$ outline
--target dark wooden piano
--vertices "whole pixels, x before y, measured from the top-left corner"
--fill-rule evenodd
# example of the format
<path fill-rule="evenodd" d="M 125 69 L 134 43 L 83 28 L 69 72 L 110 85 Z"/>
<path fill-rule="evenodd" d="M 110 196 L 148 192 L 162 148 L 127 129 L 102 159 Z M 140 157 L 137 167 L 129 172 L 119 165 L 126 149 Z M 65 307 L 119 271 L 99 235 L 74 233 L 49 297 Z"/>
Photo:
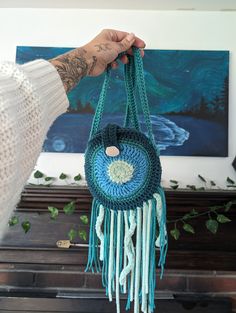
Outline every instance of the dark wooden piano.
<path fill-rule="evenodd" d="M 84 273 L 87 255 L 87 246 L 73 247 L 66 249 L 60 249 L 55 245 L 58 240 L 67 239 L 67 233 L 71 228 L 89 230 L 89 225 L 84 225 L 80 219 L 80 215 L 90 215 L 91 195 L 85 187 L 51 187 L 27 186 L 22 194 L 22 198 L 15 212 L 21 222 L 28 219 L 31 223 L 31 230 L 25 234 L 20 225 L 9 228 L 0 247 L 0 312 L 14 313 L 18 312 L 33 313 L 46 312 L 64 312 L 91 313 L 102 312 L 107 313 L 115 312 L 115 303 L 109 303 L 104 294 L 101 283 L 100 274 Z M 234 203 L 227 215 L 232 221 L 221 225 L 216 235 L 211 234 L 205 227 L 205 216 L 190 221 L 196 231 L 194 236 L 182 231 L 180 239 L 176 241 L 170 235 L 170 240 L 165 276 L 163 280 L 159 280 L 157 270 L 157 287 L 156 300 L 157 312 L 164 313 L 200 312 L 204 313 L 233 312 L 236 300 L 236 206 Z M 230 191 L 212 191 L 166 190 L 169 220 L 177 218 L 193 209 L 204 212 L 208 206 L 222 205 L 222 211 L 225 203 L 236 199 L 236 192 Z M 65 215 L 62 210 L 65 204 L 71 201 L 76 201 L 76 212 L 72 215 Z M 58 218 L 54 220 L 50 219 L 47 206 L 56 206 L 60 212 Z M 125 312 L 125 297 L 122 301 L 122 312 Z M 75 240 L 84 244 L 82 239 Z"/>

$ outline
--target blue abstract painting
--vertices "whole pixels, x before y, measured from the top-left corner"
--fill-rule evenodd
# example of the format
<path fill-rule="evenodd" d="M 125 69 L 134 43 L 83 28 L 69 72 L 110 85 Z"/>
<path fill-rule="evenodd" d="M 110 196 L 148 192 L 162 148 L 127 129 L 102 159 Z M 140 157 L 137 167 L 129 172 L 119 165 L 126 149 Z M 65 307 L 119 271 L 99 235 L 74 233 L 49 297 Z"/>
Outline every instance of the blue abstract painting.
<path fill-rule="evenodd" d="M 162 155 L 177 156 L 209 156 L 226 157 L 228 153 L 228 88 L 229 66 L 229 51 L 167 50 L 145 50 L 144 65 L 147 90 L 151 114 L 151 119 L 155 138 Z M 77 87 L 68 94 L 70 105 L 68 112 L 60 116 L 51 127 L 44 142 L 43 151 L 50 152 L 83 153 L 85 150 L 93 117 L 104 77 L 87 77 L 81 80 Z M 123 78 L 123 66 L 113 71 L 104 115 L 103 123 L 112 123 L 123 124 L 126 100 L 126 96 Z M 16 62 L 20 64 L 39 58 L 49 59 L 73 49 L 71 48 L 18 46 L 16 53 Z M 143 131 L 145 130 L 141 112 L 139 112 Z"/>

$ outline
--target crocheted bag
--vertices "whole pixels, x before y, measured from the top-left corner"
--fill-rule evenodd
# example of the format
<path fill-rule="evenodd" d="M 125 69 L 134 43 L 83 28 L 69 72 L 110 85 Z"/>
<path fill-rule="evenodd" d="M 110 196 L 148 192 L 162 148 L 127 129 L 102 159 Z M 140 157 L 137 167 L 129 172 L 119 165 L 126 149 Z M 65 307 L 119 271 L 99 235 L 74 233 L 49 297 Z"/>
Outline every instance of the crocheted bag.
<path fill-rule="evenodd" d="M 161 168 L 158 149 L 155 143 L 151 125 L 148 102 L 145 85 L 142 60 L 138 48 L 133 48 L 133 56 L 129 56 L 129 62 L 125 67 L 125 81 L 127 93 L 127 107 L 124 128 L 112 123 L 101 129 L 100 126 L 109 79 L 110 69 L 107 70 L 104 82 L 91 129 L 90 138 L 85 154 L 85 172 L 89 189 L 94 198 L 92 206 L 88 262 L 86 270 L 102 271 L 102 281 L 111 302 L 115 292 L 117 313 L 120 313 L 120 292 L 128 295 L 126 310 L 130 308 L 130 304 L 134 300 L 134 312 L 139 313 L 141 303 L 141 312 L 153 312 L 155 307 L 154 300 L 154 293 L 156 282 L 155 270 L 156 266 L 155 257 L 155 250 L 160 249 L 159 265 L 161 269 L 161 277 L 163 272 L 167 249 L 166 216 L 166 208 L 164 192 L 160 185 L 161 177 Z M 147 136 L 141 131 L 137 111 L 135 87 L 137 88 L 147 130 Z"/>

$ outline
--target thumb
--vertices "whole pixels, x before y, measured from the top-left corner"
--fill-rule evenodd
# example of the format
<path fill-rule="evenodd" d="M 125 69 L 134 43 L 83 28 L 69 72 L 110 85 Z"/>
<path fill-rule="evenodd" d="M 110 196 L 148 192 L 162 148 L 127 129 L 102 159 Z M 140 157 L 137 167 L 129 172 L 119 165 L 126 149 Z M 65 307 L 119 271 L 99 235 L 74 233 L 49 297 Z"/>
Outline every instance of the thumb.
<path fill-rule="evenodd" d="M 135 35 L 132 33 L 131 33 L 127 35 L 123 40 L 119 42 L 119 53 L 127 51 L 132 46 L 135 41 Z"/>

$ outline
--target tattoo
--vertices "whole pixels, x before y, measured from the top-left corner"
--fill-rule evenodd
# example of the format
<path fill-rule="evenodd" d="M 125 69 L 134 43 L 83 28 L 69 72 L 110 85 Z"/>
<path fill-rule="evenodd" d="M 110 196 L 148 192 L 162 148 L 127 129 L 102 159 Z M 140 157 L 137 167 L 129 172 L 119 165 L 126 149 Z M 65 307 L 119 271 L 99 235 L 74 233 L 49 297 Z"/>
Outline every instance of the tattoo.
<path fill-rule="evenodd" d="M 70 52 L 69 52 L 54 59 L 50 60 L 50 61 L 56 68 L 61 78 L 65 88 L 66 92 L 68 92 L 72 89 L 77 85 L 81 78 L 85 76 L 91 69 L 89 70 L 89 66 L 88 61 L 85 56 L 87 52 L 85 49 L 77 49 Z M 96 66 L 96 61 L 93 56 L 93 62 L 92 67 Z"/>
<path fill-rule="evenodd" d="M 95 56 L 91 57 L 93 58 L 92 66 L 91 67 L 88 74 L 90 75 L 93 71 L 97 63 L 97 57 Z"/>
<path fill-rule="evenodd" d="M 108 43 L 104 43 L 106 44 L 99 44 L 94 46 L 97 47 L 97 52 L 98 52 L 104 51 L 111 50 L 110 44 Z"/>

